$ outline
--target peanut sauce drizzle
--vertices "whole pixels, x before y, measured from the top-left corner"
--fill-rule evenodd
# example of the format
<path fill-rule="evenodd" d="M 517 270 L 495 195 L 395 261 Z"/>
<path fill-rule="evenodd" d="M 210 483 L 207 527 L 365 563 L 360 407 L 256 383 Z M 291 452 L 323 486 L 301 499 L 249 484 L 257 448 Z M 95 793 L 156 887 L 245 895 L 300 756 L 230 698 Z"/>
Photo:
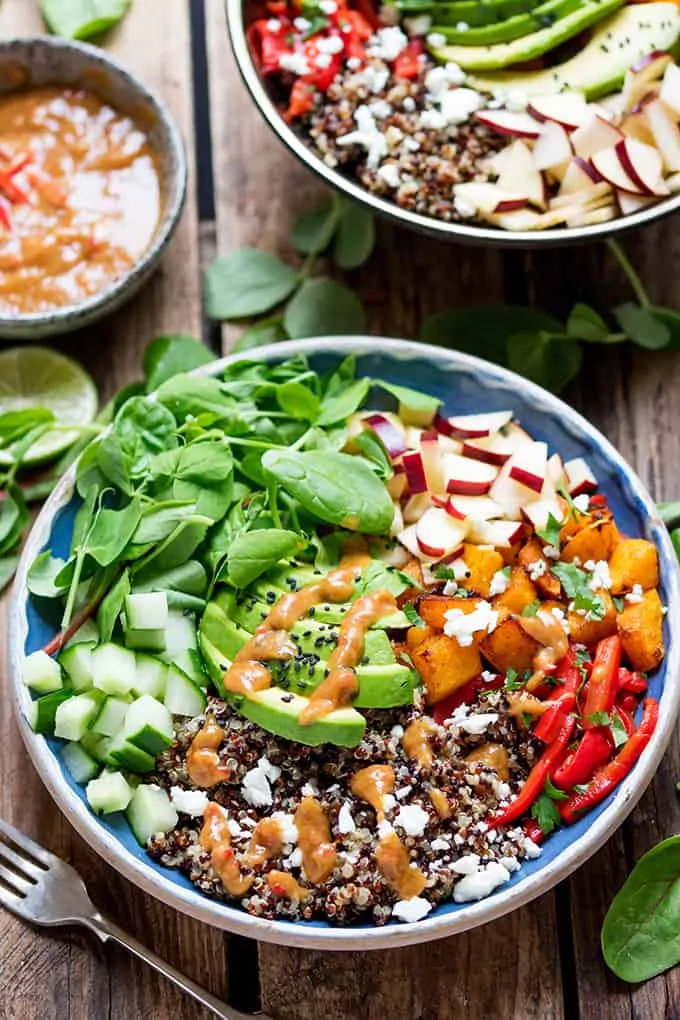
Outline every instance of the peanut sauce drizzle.
<path fill-rule="evenodd" d="M 283 850 L 284 844 L 283 831 L 280 824 L 276 819 L 270 817 L 261 819 L 255 827 L 245 857 L 246 863 L 253 868 L 259 868 L 268 860 L 280 856 Z"/>
<path fill-rule="evenodd" d="M 336 865 L 337 857 L 337 850 L 332 840 L 329 822 L 322 805 L 313 797 L 304 797 L 297 809 L 294 819 L 298 834 L 298 847 L 302 854 L 302 864 L 306 877 L 314 884 L 323 883 L 332 873 Z"/>
<path fill-rule="evenodd" d="M 229 779 L 231 775 L 231 770 L 220 763 L 217 751 L 225 737 L 225 733 L 212 714 L 208 714 L 202 727 L 194 737 L 187 755 L 187 769 L 189 777 L 195 785 L 204 788 L 209 788 Z"/>
<path fill-rule="evenodd" d="M 231 835 L 228 827 L 226 812 L 215 802 L 209 802 L 204 813 L 204 821 L 199 838 L 199 845 L 211 853 L 211 865 L 227 892 L 234 897 L 243 896 L 252 885 L 253 877 L 241 875 L 240 866 L 231 847 Z"/>
<path fill-rule="evenodd" d="M 270 889 L 274 895 L 287 898 L 293 901 L 300 901 L 309 898 L 313 894 L 311 890 L 300 885 L 294 877 L 289 873 L 277 870 L 272 870 L 267 875 L 267 882 Z"/>
<path fill-rule="evenodd" d="M 530 694 L 520 693 L 508 693 L 507 698 L 509 704 L 508 715 L 518 718 L 525 714 L 533 716 L 541 716 L 550 708 L 551 703 L 547 701 L 543 701 Z"/>
<path fill-rule="evenodd" d="M 503 745 L 493 742 L 488 742 L 476 748 L 466 756 L 465 760 L 471 762 L 479 762 L 495 770 L 500 780 L 507 780 L 509 777 L 509 762 L 507 750 Z"/>
<path fill-rule="evenodd" d="M 393 768 L 388 765 L 372 765 L 364 768 L 355 773 L 351 780 L 350 787 L 351 791 L 355 796 L 369 804 L 375 810 L 378 821 L 382 821 L 385 817 L 383 797 L 387 794 L 392 794 L 395 787 L 395 776 Z"/>
<path fill-rule="evenodd" d="M 402 739 L 402 745 L 406 755 L 415 759 L 422 768 L 427 769 L 431 768 L 433 761 L 433 753 L 431 745 L 431 739 L 437 731 L 437 726 L 433 719 L 424 716 L 411 722 L 407 728 Z"/>
<path fill-rule="evenodd" d="M 394 831 L 382 837 L 376 851 L 376 860 L 383 875 L 388 883 L 401 899 L 409 899 L 418 896 L 426 886 L 426 877 L 418 867 L 412 867 L 408 851 Z"/>
<path fill-rule="evenodd" d="M 519 622 L 523 630 L 543 646 L 535 655 L 532 663 L 533 673 L 525 685 L 527 690 L 531 691 L 540 686 L 547 676 L 567 653 L 569 646 L 568 638 L 560 621 L 551 613 L 545 610 L 538 612 L 536 616 L 530 617 L 519 617 Z"/>

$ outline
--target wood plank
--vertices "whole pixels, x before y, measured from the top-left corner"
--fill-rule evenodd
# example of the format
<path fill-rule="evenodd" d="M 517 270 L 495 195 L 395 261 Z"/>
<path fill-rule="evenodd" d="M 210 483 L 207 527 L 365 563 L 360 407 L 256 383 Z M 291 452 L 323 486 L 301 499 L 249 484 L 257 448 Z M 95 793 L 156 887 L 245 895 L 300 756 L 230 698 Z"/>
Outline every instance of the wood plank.
<path fill-rule="evenodd" d="M 5 951 L 0 966 L 0 1015 L 25 1020 L 71 1020 L 171 1015 L 179 1020 L 207 1016 L 178 991 L 121 951 L 113 949 L 98 950 L 92 939 L 66 933 L 39 934 L 4 913 L 0 914 L 0 939 Z M 59 814 L 29 763 L 9 713 L 0 714 L 0 813 L 74 864 L 81 871 L 97 904 L 176 966 L 220 994 L 225 994 L 224 940 L 221 934 L 184 918 L 136 890 L 93 854 Z M 185 214 L 161 269 L 138 297 L 104 323 L 57 344 L 84 362 L 95 378 L 104 398 L 140 374 L 143 349 L 150 338 L 164 331 L 200 333 L 201 311 L 197 215 L 193 179 Z M 135 4 L 129 17 L 107 40 L 107 47 L 162 95 L 175 114 L 187 144 L 193 177 L 192 90 L 188 6 L 181 0 L 146 0 Z M 9 37 L 43 30 L 36 6 L 23 0 L 5 0 L 0 9 L 0 37 Z"/>
<path fill-rule="evenodd" d="M 446 1018 L 465 1014 L 480 1020 L 496 1011 L 505 1018 L 559 1020 L 563 1016 L 556 920 L 553 896 L 548 897 L 496 924 L 454 939 L 381 954 L 303 952 L 263 944 L 259 950 L 264 1009 L 287 1020 L 300 1020 L 325 1015 L 335 1020 L 394 1017 Z M 227 44 L 221 0 L 208 0 L 206 7 L 211 99 L 211 126 L 216 186 L 217 250 L 222 254 L 248 243 L 291 259 L 287 236 L 295 216 L 321 202 L 325 188 L 285 150 L 259 116 L 242 83 Z M 504 299 L 503 262 L 499 254 L 488 249 L 463 248 L 431 240 L 380 221 L 376 254 L 367 266 L 346 278 L 369 303 L 370 332 L 401 337 L 414 335 L 425 316 L 446 306 Z M 239 331 L 228 328 L 224 336 L 226 351 Z"/>

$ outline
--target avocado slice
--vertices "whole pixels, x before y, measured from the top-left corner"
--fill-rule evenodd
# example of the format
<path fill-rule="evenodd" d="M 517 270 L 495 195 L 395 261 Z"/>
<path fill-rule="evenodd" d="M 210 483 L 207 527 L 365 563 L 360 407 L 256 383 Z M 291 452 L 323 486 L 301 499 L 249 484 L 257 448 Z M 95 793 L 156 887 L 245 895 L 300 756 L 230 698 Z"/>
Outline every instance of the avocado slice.
<path fill-rule="evenodd" d="M 546 53 L 599 21 L 622 5 L 626 0 L 584 0 L 577 9 L 552 25 L 513 41 L 486 46 L 471 46 L 451 45 L 434 50 L 434 57 L 441 62 L 454 62 L 465 70 L 474 71 L 495 70 L 531 60 Z M 638 20 L 645 21 L 645 16 L 638 16 Z"/>
<path fill-rule="evenodd" d="M 435 3 L 432 7 L 433 18 L 440 25 L 455 25 L 459 23 L 466 23 L 471 29 L 499 23 L 520 14 L 525 14 L 541 4 L 545 0 L 485 0 L 455 0 L 451 2 Z M 433 29 L 430 31 L 438 31 L 441 29 Z"/>
<path fill-rule="evenodd" d="M 464 31 L 437 22 L 430 31 L 446 36 L 447 43 L 457 43 L 465 46 L 488 45 L 510 41 L 523 37 L 552 25 L 581 7 L 583 0 L 547 0 L 532 11 L 519 14 L 497 23 L 476 28 L 469 28 Z"/>
<path fill-rule="evenodd" d="M 391 666 L 373 665 L 358 667 L 357 672 L 359 683 L 359 691 L 353 702 L 355 708 L 374 709 L 384 709 L 413 704 L 413 692 L 420 684 L 419 675 L 413 670 L 395 663 Z"/>
<path fill-rule="evenodd" d="M 492 92 L 497 89 L 517 89 L 528 95 L 544 95 L 570 89 L 580 89 L 590 101 L 616 91 L 622 84 L 626 71 L 639 59 L 656 50 L 669 50 L 675 45 L 680 35 L 680 11 L 674 3 L 659 2 L 626 6 L 598 25 L 591 38 L 578 54 L 561 64 L 544 70 L 523 72 L 503 72 L 489 76 L 477 75 L 469 79 L 469 84 L 483 92 Z"/>
<path fill-rule="evenodd" d="M 252 694 L 249 698 L 229 695 L 229 699 L 239 713 L 264 729 L 286 739 L 312 746 L 328 743 L 345 747 L 353 747 L 361 742 L 366 728 L 366 719 L 352 707 L 338 709 L 308 725 L 300 725 L 299 718 L 309 699 L 275 687 Z"/>

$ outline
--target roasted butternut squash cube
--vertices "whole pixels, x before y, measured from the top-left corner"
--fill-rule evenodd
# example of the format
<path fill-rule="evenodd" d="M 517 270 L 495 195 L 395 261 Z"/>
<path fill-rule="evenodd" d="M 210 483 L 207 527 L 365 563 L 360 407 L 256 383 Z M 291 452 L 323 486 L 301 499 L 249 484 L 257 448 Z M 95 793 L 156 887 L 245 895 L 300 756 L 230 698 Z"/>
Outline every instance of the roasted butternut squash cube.
<path fill-rule="evenodd" d="M 467 589 L 485 598 L 489 596 L 490 584 L 495 573 L 503 568 L 503 558 L 497 550 L 465 543 L 464 547 L 463 558 L 469 572 L 469 577 L 462 583 Z"/>
<path fill-rule="evenodd" d="M 645 591 L 641 602 L 627 604 L 623 612 L 618 615 L 617 624 L 624 652 L 634 670 L 646 671 L 656 668 L 661 662 L 664 656 L 663 635 L 663 607 L 656 589 Z"/>
<path fill-rule="evenodd" d="M 446 622 L 445 614 L 451 609 L 458 609 L 467 614 L 472 612 L 478 605 L 480 599 L 432 594 L 425 594 L 419 598 L 417 605 L 419 614 L 425 623 L 438 630 L 443 630 Z"/>
<path fill-rule="evenodd" d="M 455 638 L 436 633 L 430 633 L 411 650 L 412 661 L 421 678 L 426 691 L 426 699 L 429 704 L 433 704 L 445 698 L 479 674 L 482 668 L 481 659 L 475 643 L 462 648 Z"/>
<path fill-rule="evenodd" d="M 595 645 L 599 641 L 616 633 L 617 629 L 617 611 L 610 594 L 606 589 L 599 589 L 596 593 L 603 601 L 605 609 L 602 619 L 593 619 L 574 610 L 569 610 L 567 616 L 571 641 L 589 646 Z"/>
<path fill-rule="evenodd" d="M 545 564 L 544 572 L 535 578 L 532 582 L 543 596 L 553 599 L 559 599 L 561 594 L 561 585 L 559 579 L 549 571 L 550 561 L 543 555 L 541 543 L 536 539 L 532 539 L 521 548 L 518 558 L 518 563 L 527 573 L 531 581 L 532 568 L 541 563 Z"/>
<path fill-rule="evenodd" d="M 511 570 L 508 588 L 504 592 L 493 599 L 494 610 L 503 607 L 511 612 L 519 615 L 525 607 L 535 601 L 537 597 L 537 588 L 530 580 L 522 567 L 514 566 Z"/>
<path fill-rule="evenodd" d="M 562 529 L 560 534 L 561 550 L 561 557 L 564 561 L 571 562 L 577 558 L 583 563 L 590 561 L 609 560 L 619 540 L 618 530 L 610 512 L 605 509 L 599 509 L 592 513 L 579 515 L 576 521 L 570 520 Z"/>
<path fill-rule="evenodd" d="M 659 581 L 658 558 L 657 550 L 653 543 L 643 539 L 626 539 L 619 542 L 613 550 L 609 563 L 609 567 L 611 578 L 611 590 L 613 594 L 620 594 L 631 591 L 636 583 L 646 590 L 657 587 Z"/>
<path fill-rule="evenodd" d="M 409 628 L 406 634 L 406 645 L 409 651 L 410 652 L 429 635 L 434 633 L 433 629 L 429 627 L 420 627 L 414 626 Z"/>
<path fill-rule="evenodd" d="M 518 619 L 511 617 L 498 624 L 496 628 L 482 640 L 479 647 L 484 658 L 499 672 L 506 674 L 510 668 L 521 672 L 532 668 L 533 661 L 536 654 L 541 649 L 542 645 L 525 631 Z"/>

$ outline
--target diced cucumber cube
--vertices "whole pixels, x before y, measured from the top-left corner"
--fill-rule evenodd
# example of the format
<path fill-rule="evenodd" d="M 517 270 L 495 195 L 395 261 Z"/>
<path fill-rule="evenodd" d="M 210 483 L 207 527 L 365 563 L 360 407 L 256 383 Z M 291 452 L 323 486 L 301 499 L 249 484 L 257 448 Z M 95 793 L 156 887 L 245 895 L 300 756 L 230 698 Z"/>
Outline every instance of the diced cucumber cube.
<path fill-rule="evenodd" d="M 154 757 L 128 741 L 121 731 L 112 739 L 108 748 L 107 763 L 134 773 L 143 774 L 153 771 L 155 764 Z"/>
<path fill-rule="evenodd" d="M 196 622 L 194 614 L 176 610 L 170 610 L 168 614 L 168 621 L 166 627 L 166 648 L 162 658 L 169 662 L 175 661 L 175 653 L 183 652 L 189 649 L 197 649 L 198 645 Z"/>
<path fill-rule="evenodd" d="M 152 630 L 141 630 L 125 628 L 123 632 L 126 647 L 135 650 L 143 650 L 151 652 L 163 652 L 166 648 L 166 632 L 164 629 Z"/>
<path fill-rule="evenodd" d="M 65 647 L 67 648 L 73 645 L 83 643 L 99 643 L 99 632 L 96 622 L 92 619 L 87 619 L 81 626 L 70 640 Z"/>
<path fill-rule="evenodd" d="M 209 679 L 203 659 L 202 654 L 195 649 L 187 649 L 187 650 L 175 653 L 173 659 L 173 663 L 187 675 L 196 684 L 200 687 L 204 688 L 208 687 Z"/>
<path fill-rule="evenodd" d="M 27 712 L 27 717 L 32 729 L 37 733 L 50 736 L 54 734 L 56 712 L 60 705 L 73 697 L 72 692 L 64 689 L 43 696 L 31 702 Z"/>
<path fill-rule="evenodd" d="M 63 650 L 59 658 L 61 664 L 70 678 L 72 688 L 75 693 L 81 693 L 92 687 L 92 652 L 95 647 L 94 643 L 89 641 L 69 645 Z"/>
<path fill-rule="evenodd" d="M 136 653 L 136 672 L 133 691 L 136 695 L 141 696 L 147 694 L 159 700 L 164 698 L 168 668 L 167 664 L 159 659 L 142 653 Z"/>
<path fill-rule="evenodd" d="M 79 741 L 92 724 L 98 713 L 103 700 L 101 693 L 95 690 L 73 696 L 58 706 L 55 715 L 54 735 L 72 741 Z"/>
<path fill-rule="evenodd" d="M 93 682 L 94 687 L 111 695 L 125 695 L 132 689 L 135 679 L 135 656 L 133 652 L 113 643 L 106 643 L 96 648 L 92 654 Z"/>
<path fill-rule="evenodd" d="M 130 701 L 123 698 L 112 697 L 108 697 L 103 704 L 99 713 L 91 727 L 92 732 L 104 736 L 113 736 L 119 732 L 123 725 L 127 711 L 130 706 Z"/>
<path fill-rule="evenodd" d="M 140 845 L 145 846 L 150 838 L 156 834 L 165 834 L 176 826 L 178 822 L 178 815 L 166 791 L 157 786 L 140 784 L 134 792 L 126 813 L 127 819 L 134 834 Z"/>
<path fill-rule="evenodd" d="M 89 731 L 82 736 L 80 743 L 87 753 L 99 763 L 104 764 L 109 763 L 109 752 L 114 740 L 110 737 L 106 737 Z"/>
<path fill-rule="evenodd" d="M 23 683 L 36 692 L 46 694 L 61 690 L 64 687 L 61 668 L 58 662 L 43 651 L 36 651 L 26 657 L 23 664 Z"/>
<path fill-rule="evenodd" d="M 168 671 L 164 703 L 167 709 L 174 715 L 178 715 L 194 717 L 202 713 L 206 703 L 206 697 L 202 690 L 178 667 L 171 665 Z"/>
<path fill-rule="evenodd" d="M 164 704 L 148 695 L 144 695 L 128 706 L 122 732 L 127 741 L 151 755 L 156 756 L 173 742 L 173 726 L 172 715 Z"/>
<path fill-rule="evenodd" d="M 132 630 L 144 630 L 151 631 L 164 630 L 168 623 L 168 601 L 165 591 L 137 593 L 127 595 L 125 599 L 125 612 L 128 628 Z"/>
<path fill-rule="evenodd" d="M 88 782 L 86 789 L 86 796 L 92 810 L 96 813 L 108 814 L 118 811 L 123 811 L 128 807 L 133 795 L 133 791 L 124 776 L 118 771 L 106 771 L 99 777 Z"/>
<path fill-rule="evenodd" d="M 62 761 L 77 784 L 83 785 L 96 777 L 100 771 L 100 764 L 90 756 L 79 743 L 68 743 L 60 753 Z"/>

